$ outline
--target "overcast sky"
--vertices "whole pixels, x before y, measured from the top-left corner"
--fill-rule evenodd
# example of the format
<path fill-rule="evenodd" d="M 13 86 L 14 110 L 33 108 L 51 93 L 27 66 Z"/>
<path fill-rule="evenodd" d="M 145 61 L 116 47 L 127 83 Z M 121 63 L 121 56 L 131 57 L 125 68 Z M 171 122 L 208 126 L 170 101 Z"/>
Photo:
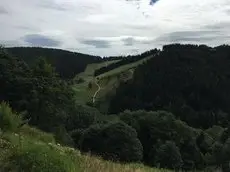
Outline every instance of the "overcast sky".
<path fill-rule="evenodd" d="M 159 48 L 168 43 L 193 43 L 206 44 L 213 46 L 226 43 L 230 43 L 230 0 L 159 0 L 153 3 L 148 0 L 0 0 L 0 44 L 7 46 L 37 46 L 58 48 L 85 53 L 105 56 L 110 55 L 133 54 L 158 47 Z"/>

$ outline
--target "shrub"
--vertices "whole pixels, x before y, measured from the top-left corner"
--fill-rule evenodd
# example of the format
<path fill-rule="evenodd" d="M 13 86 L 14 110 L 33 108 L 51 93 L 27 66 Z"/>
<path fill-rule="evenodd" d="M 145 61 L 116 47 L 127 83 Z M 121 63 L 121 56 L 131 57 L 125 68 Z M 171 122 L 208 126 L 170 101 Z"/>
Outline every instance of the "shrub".
<path fill-rule="evenodd" d="M 22 117 L 18 114 L 13 112 L 9 105 L 6 103 L 4 102 L 0 104 L 0 129 L 4 132 L 14 132 L 23 124 Z"/>
<path fill-rule="evenodd" d="M 182 165 L 182 160 L 179 148 L 176 146 L 174 142 L 168 141 L 166 143 L 161 146 L 160 147 L 157 151 L 156 154 L 156 163 L 159 163 L 162 168 L 179 169 Z"/>
<path fill-rule="evenodd" d="M 56 141 L 59 143 L 63 145 L 70 146 L 70 147 L 74 146 L 74 142 L 71 137 L 67 132 L 64 126 L 58 126 L 60 127 L 56 127 L 54 132 Z"/>
<path fill-rule="evenodd" d="M 71 131 L 71 133 L 70 134 L 74 142 L 74 146 L 79 149 L 80 148 L 80 144 L 79 143 L 80 139 L 82 136 L 84 132 L 84 129 L 78 129 Z"/>
<path fill-rule="evenodd" d="M 66 127 L 67 131 L 72 131 L 76 129 L 85 129 L 89 127 L 91 125 L 95 123 L 100 116 L 101 115 L 99 111 L 96 109 L 95 108 L 83 105 L 76 105 L 73 110 L 71 114 L 69 116 L 67 120 L 67 122 Z"/>
<path fill-rule="evenodd" d="M 223 172 L 227 172 L 230 171 L 229 163 L 230 159 L 230 138 L 228 138 L 224 144 L 222 148 L 221 155 L 222 156 L 217 158 L 221 159 L 222 167 Z"/>
<path fill-rule="evenodd" d="M 80 142 L 81 149 L 86 152 L 92 152 L 93 154 L 97 154 L 102 156 L 103 158 L 117 161 L 130 162 L 141 161 L 142 159 L 143 153 L 143 149 L 141 144 L 138 138 L 137 139 L 137 134 L 135 130 L 133 128 L 122 122 L 113 122 L 115 123 L 110 123 L 103 125 L 95 125 L 86 130 L 83 135 Z"/>

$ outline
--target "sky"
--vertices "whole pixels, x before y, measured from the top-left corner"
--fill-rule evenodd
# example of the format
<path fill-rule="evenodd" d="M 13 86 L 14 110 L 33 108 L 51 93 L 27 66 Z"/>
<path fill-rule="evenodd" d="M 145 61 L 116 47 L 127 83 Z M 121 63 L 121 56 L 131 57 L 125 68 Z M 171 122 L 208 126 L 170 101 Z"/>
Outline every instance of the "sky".
<path fill-rule="evenodd" d="M 161 48 L 164 44 L 177 43 L 206 44 L 210 46 L 216 46 L 222 44 L 230 44 L 230 0 L 152 0 L 151 4 L 149 0 L 0 0 L 0 43 L 6 47 L 13 46 L 37 46 L 63 49 L 78 52 L 103 56 L 111 56 L 133 54 L 140 53 L 155 48 Z"/>

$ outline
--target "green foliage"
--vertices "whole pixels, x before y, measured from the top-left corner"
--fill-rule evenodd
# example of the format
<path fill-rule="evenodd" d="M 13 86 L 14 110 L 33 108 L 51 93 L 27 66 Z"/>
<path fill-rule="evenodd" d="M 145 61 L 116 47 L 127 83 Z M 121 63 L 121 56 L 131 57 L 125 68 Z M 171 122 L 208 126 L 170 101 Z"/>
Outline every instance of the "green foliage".
<path fill-rule="evenodd" d="M 211 136 L 213 138 L 215 139 L 213 140 L 220 140 L 222 135 L 225 130 L 224 128 L 220 126 L 216 126 L 214 125 L 213 127 L 206 130 L 205 132 Z"/>
<path fill-rule="evenodd" d="M 209 152 L 205 154 L 205 158 L 206 164 L 209 164 L 211 166 L 220 166 L 222 162 L 222 152 L 223 144 L 219 143 L 220 142 L 215 142 L 211 147 Z"/>
<path fill-rule="evenodd" d="M 186 171 L 197 169 L 202 169 L 206 166 L 222 166 L 224 170 L 227 163 L 230 159 L 229 148 L 230 128 L 227 129 L 230 110 L 228 105 L 229 99 L 229 59 L 226 53 L 230 51 L 230 47 L 218 47 L 214 49 L 202 46 L 174 45 L 164 47 L 163 51 L 157 54 L 152 59 L 141 66 L 135 71 L 133 80 L 124 81 L 118 90 L 110 108 L 111 112 L 120 112 L 126 109 L 145 109 L 136 111 L 125 111 L 118 115 L 102 115 L 96 108 L 83 105 L 76 105 L 71 85 L 72 81 L 65 81 L 60 78 L 56 71 L 50 63 L 49 59 L 40 58 L 30 67 L 24 62 L 7 54 L 4 50 L 0 48 L 0 101 L 9 102 L 9 105 L 5 103 L 0 104 L 0 127 L 4 132 L 1 136 L 4 141 L 0 147 L 0 167 L 3 163 L 6 171 L 12 170 L 17 171 L 21 168 L 30 171 L 46 170 L 51 171 L 76 171 L 72 155 L 73 151 L 70 147 L 66 153 L 61 146 L 54 145 L 55 141 L 63 145 L 72 146 L 80 149 L 84 152 L 90 152 L 95 155 L 99 155 L 105 159 L 124 162 L 142 162 L 150 166 L 154 166 L 158 164 L 162 167 L 176 169 L 180 168 Z M 29 124 L 46 131 L 52 132 L 54 136 L 25 125 L 18 131 L 19 135 L 10 133 L 16 131 L 23 123 L 21 116 L 13 112 L 9 106 L 20 114 L 24 113 L 26 118 L 30 118 Z M 91 75 L 79 86 L 88 89 Z M 103 79 L 101 75 L 100 83 L 108 84 L 111 80 Z M 12 148 L 6 142 L 14 143 Z M 199 127 L 199 130 L 188 126 Z M 94 92 L 94 84 L 90 90 Z M 128 70 L 131 66 L 126 66 Z M 148 112 L 145 110 L 155 110 Z"/>
<path fill-rule="evenodd" d="M 25 63 L 18 59 L 15 59 L 4 53 L 0 57 L 0 73 L 0 81 L 2 84 L 0 91 L 0 101 L 5 101 L 9 102 L 13 109 L 19 112 L 25 111 L 27 112 L 26 117 L 31 119 L 29 123 L 39 128 L 47 131 L 51 131 L 55 127 L 61 124 L 67 120 L 68 114 L 74 106 L 73 93 L 71 87 L 64 81 L 59 78 L 55 72 L 52 66 L 42 59 L 38 59 L 36 66 L 32 69 L 28 68 L 28 67 Z"/>
<path fill-rule="evenodd" d="M 141 144 L 137 137 L 137 134 L 135 130 L 127 125 L 121 122 L 116 122 L 114 123 L 102 125 L 95 125 L 86 130 L 83 135 L 80 142 L 81 150 L 85 152 L 92 152 L 93 154 L 97 154 L 107 159 L 127 162 L 140 161 L 142 160 L 142 153 L 143 149 Z"/>
<path fill-rule="evenodd" d="M 229 127 L 223 131 L 221 135 L 220 140 L 222 143 L 225 143 L 228 138 L 230 138 L 230 127 Z"/>
<path fill-rule="evenodd" d="M 72 140 L 73 138 L 74 143 L 74 147 L 78 149 L 80 149 L 80 143 L 79 143 L 82 136 L 83 136 L 85 129 L 77 129 L 72 131 L 71 131 L 70 135 L 71 135 Z"/>
<path fill-rule="evenodd" d="M 59 126 L 55 128 L 54 131 L 55 138 L 57 142 L 63 145 L 64 145 L 72 147 L 74 146 L 74 143 L 71 137 L 67 132 L 64 126 Z"/>
<path fill-rule="evenodd" d="M 22 118 L 19 114 L 13 112 L 11 108 L 10 108 L 8 104 L 3 102 L 3 103 L 0 104 L 0 129 L 4 132 L 15 132 L 20 128 L 23 123 Z"/>
<path fill-rule="evenodd" d="M 83 105 L 76 105 L 69 115 L 66 126 L 67 130 L 70 131 L 77 129 L 85 129 L 89 127 L 91 125 L 95 123 L 99 120 L 101 115 L 99 111 L 96 109 L 95 108 Z"/>
<path fill-rule="evenodd" d="M 129 125 L 136 129 L 139 138 L 143 146 L 143 161 L 149 165 L 154 166 L 155 164 L 156 158 L 155 154 L 158 149 L 164 142 L 169 141 L 173 141 L 180 150 L 182 159 L 184 163 L 183 168 L 190 169 L 193 167 L 201 168 L 204 162 L 201 154 L 199 149 L 196 144 L 196 138 L 198 135 L 198 131 L 190 127 L 185 123 L 181 121 L 176 119 L 171 113 L 164 111 L 149 112 L 143 111 L 136 111 L 132 112 L 128 111 L 124 111 L 126 112 L 120 114 L 120 119 L 127 123 Z M 187 162 L 192 162 L 193 166 L 189 166 Z"/>
<path fill-rule="evenodd" d="M 127 109 L 132 110 L 137 110 L 141 109 L 148 110 L 166 110 L 174 114 L 183 121 L 187 122 L 190 126 L 207 129 L 215 125 L 219 125 L 226 126 L 229 119 L 230 109 L 230 90 L 228 89 L 230 85 L 230 79 L 229 75 L 230 69 L 230 60 L 229 56 L 230 52 L 230 46 L 221 46 L 213 48 L 205 46 L 191 45 L 184 45 L 177 44 L 173 45 L 164 46 L 163 50 L 147 62 L 137 68 L 134 73 L 133 79 L 124 83 L 117 89 L 116 94 L 110 104 L 110 113 L 114 114 L 115 113 L 121 112 Z"/>
<path fill-rule="evenodd" d="M 157 151 L 156 152 L 156 158 L 155 163 L 159 164 L 161 168 L 176 169 L 180 169 L 182 167 L 182 163 L 183 163 L 179 148 L 176 146 L 174 142 L 168 141 L 165 144 L 161 145 Z"/>
<path fill-rule="evenodd" d="M 230 138 L 228 139 L 227 139 L 223 146 L 222 153 L 222 158 L 223 162 L 227 162 L 230 161 Z"/>
<path fill-rule="evenodd" d="M 32 71 L 32 75 L 34 76 L 33 80 L 34 86 L 33 84 L 34 89 L 32 91 L 30 103 L 27 109 L 31 116 L 31 124 L 37 125 L 42 129 L 47 131 L 51 131 L 55 127 L 60 125 L 68 119 L 68 115 L 73 107 L 74 106 L 73 93 L 69 85 L 59 78 L 57 76 L 53 69 L 47 62 L 42 59 L 40 59 L 35 67 Z"/>

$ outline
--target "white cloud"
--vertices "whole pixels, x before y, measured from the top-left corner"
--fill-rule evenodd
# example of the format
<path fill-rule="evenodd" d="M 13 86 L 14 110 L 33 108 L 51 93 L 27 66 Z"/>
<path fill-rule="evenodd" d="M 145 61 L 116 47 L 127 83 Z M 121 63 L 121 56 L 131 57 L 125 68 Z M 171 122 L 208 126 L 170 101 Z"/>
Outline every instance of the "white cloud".
<path fill-rule="evenodd" d="M 116 55 L 140 52 L 160 46 L 163 44 L 174 42 L 199 43 L 205 43 L 211 45 L 216 45 L 224 43 L 229 43 L 230 29 L 230 0 L 160 0 L 152 6 L 149 5 L 150 0 L 107 0 L 105 1 L 99 0 L 18 0 L 0 0 L 0 9 L 4 9 L 0 15 L 0 22 L 1 26 L 0 35 L 0 43 L 4 43 L 8 46 L 13 45 L 31 45 L 31 40 L 29 44 L 27 39 L 32 37 L 38 43 L 51 46 L 53 42 L 59 42 L 55 47 L 99 55 Z M 44 43 L 47 39 L 48 43 Z"/>

